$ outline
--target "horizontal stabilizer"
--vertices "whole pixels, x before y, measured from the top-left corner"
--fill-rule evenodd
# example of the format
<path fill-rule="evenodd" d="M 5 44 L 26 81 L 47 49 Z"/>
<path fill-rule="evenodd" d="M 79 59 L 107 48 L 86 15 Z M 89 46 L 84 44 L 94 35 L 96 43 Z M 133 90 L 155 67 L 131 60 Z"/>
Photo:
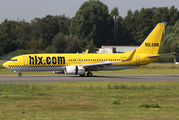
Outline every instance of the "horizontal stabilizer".
<path fill-rule="evenodd" d="M 150 56 L 147 57 L 152 58 L 163 56 L 172 55 L 177 53 L 168 53 L 166 54 L 161 54 Z"/>

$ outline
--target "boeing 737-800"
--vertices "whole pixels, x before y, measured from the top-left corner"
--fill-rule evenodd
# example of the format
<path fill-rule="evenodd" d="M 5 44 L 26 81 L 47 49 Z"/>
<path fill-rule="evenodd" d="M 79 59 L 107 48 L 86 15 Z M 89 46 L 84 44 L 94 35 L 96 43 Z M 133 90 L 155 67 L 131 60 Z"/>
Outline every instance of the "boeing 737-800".
<path fill-rule="evenodd" d="M 59 74 L 63 73 L 68 74 L 73 74 L 83 76 L 85 76 L 85 72 L 87 72 L 87 76 L 91 76 L 94 75 L 90 72 L 92 71 L 107 70 L 118 70 L 131 68 L 143 65 L 145 65 L 158 60 L 160 56 L 163 56 L 159 54 L 158 53 L 159 49 L 163 32 L 165 25 L 165 23 L 159 23 L 141 45 L 140 47 L 134 50 L 127 52 L 123 53 L 101 54 L 91 54 L 87 52 L 84 55 L 83 53 L 71 54 L 29 54 L 17 56 L 4 63 L 3 66 L 15 72 L 19 73 L 19 76 L 22 76 L 22 71 L 52 71 L 55 73 Z"/>

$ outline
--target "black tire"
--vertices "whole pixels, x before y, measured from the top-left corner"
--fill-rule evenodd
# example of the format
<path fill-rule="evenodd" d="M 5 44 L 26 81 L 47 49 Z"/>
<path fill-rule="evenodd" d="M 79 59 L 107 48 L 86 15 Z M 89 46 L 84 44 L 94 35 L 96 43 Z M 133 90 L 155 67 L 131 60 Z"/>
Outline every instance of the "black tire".
<path fill-rule="evenodd" d="M 22 77 L 22 73 L 19 73 L 19 77 Z"/>
<path fill-rule="evenodd" d="M 92 77 L 94 75 L 90 72 L 88 73 L 87 74 L 88 77 Z"/>

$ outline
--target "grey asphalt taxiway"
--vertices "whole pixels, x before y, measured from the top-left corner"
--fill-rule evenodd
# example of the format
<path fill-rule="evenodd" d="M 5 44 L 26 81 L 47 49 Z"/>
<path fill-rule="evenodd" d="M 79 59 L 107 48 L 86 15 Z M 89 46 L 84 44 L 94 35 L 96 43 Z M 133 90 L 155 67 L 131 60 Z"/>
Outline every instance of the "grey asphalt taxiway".
<path fill-rule="evenodd" d="M 13 75 L 0 75 L 0 83 L 22 83 L 29 82 L 27 83 L 40 82 L 95 82 L 112 81 L 144 81 L 142 82 L 149 81 L 179 81 L 179 75 L 96 75 L 92 77 L 83 77 L 71 75 L 70 76 L 68 75 L 45 75 L 41 76 L 25 75 L 21 77 Z"/>

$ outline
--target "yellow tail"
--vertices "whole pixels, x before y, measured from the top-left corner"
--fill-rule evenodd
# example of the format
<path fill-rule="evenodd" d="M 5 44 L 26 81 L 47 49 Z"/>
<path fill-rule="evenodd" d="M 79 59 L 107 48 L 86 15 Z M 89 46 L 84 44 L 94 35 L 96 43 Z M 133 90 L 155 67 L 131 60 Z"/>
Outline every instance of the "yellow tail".
<path fill-rule="evenodd" d="M 138 49 L 137 47 L 136 54 L 149 54 L 154 55 L 158 54 L 159 49 L 161 42 L 163 32 L 165 25 L 165 23 L 159 23 L 153 30 L 143 43 L 141 45 Z"/>

